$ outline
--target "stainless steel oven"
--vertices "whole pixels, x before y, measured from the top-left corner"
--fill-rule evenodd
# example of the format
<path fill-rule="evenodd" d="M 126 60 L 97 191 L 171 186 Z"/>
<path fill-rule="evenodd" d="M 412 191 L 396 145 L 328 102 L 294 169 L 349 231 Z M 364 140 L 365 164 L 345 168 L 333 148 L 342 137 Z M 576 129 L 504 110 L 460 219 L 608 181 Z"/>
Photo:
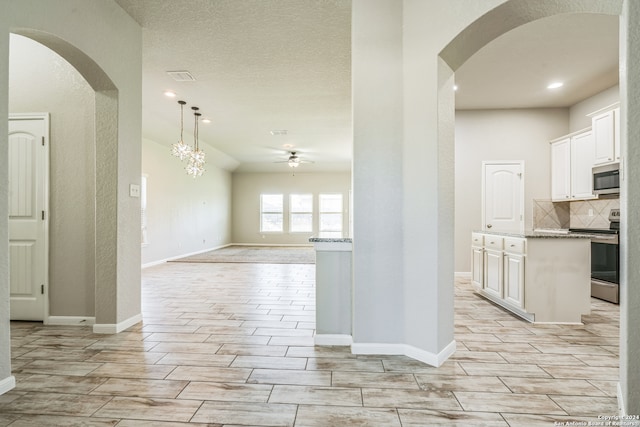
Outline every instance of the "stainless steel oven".
<path fill-rule="evenodd" d="M 620 257 L 619 252 L 619 222 L 620 214 L 619 209 L 612 209 L 609 216 L 610 224 L 610 229 L 581 229 L 571 228 L 570 231 L 583 233 L 591 235 L 591 296 L 618 304 L 619 300 Z"/>

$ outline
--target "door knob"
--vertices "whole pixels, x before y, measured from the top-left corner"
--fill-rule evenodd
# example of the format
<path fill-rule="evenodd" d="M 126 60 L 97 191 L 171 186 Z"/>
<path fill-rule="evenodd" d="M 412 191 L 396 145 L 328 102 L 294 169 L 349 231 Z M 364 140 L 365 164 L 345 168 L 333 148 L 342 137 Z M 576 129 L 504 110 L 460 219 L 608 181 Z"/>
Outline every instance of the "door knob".
<path fill-rule="evenodd" d="M 489 229 L 493 227 L 492 226 L 491 224 L 487 224 L 487 228 Z"/>

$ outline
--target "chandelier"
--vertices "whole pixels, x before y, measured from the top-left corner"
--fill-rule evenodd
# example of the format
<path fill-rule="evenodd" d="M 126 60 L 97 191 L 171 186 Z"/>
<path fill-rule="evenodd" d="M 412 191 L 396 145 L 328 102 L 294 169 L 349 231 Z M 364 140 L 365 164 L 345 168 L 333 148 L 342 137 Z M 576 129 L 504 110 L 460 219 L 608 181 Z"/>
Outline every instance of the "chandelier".
<path fill-rule="evenodd" d="M 192 147 L 185 143 L 183 139 L 184 119 L 184 115 L 183 108 L 186 103 L 185 101 L 178 101 L 181 110 L 180 125 L 180 140 L 176 143 L 172 145 L 171 153 L 182 161 L 187 160 L 187 165 L 185 169 L 188 175 L 194 177 L 202 176 L 205 170 L 204 168 L 205 160 L 205 152 L 199 148 L 199 130 L 198 125 L 201 114 L 198 107 L 191 107 L 194 112 L 194 142 Z"/>

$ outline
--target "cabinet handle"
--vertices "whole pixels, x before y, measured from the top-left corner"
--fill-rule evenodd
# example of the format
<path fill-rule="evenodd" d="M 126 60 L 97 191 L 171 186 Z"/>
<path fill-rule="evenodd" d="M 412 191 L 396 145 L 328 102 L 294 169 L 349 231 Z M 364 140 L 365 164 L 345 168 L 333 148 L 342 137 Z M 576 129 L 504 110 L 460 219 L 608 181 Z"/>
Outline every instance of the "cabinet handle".
<path fill-rule="evenodd" d="M 515 247 L 515 245 L 513 244 L 511 244 L 510 247 Z"/>
<path fill-rule="evenodd" d="M 613 160 L 611 159 L 613 158 L 608 158 L 609 161 Z"/>
<path fill-rule="evenodd" d="M 495 244 L 495 242 L 491 241 L 490 244 Z"/>

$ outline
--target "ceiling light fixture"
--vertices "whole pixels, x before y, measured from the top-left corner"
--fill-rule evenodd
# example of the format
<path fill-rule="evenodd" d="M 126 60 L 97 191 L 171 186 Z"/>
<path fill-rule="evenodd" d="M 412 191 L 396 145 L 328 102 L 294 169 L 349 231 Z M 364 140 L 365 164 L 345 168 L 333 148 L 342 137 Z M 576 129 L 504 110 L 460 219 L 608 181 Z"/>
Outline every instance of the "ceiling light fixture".
<path fill-rule="evenodd" d="M 186 102 L 181 100 L 177 102 L 180 106 L 181 115 L 180 116 L 180 138 L 178 142 L 172 145 L 171 153 L 182 161 L 188 158 L 191 151 L 191 147 L 184 142 L 183 137 L 183 130 L 184 126 L 183 117 L 183 108 Z"/>
<path fill-rule="evenodd" d="M 292 168 L 296 168 L 298 167 L 300 163 L 300 159 L 299 158 L 296 154 L 296 152 L 291 152 L 291 154 L 288 160 L 287 161 L 288 166 Z"/>
<path fill-rule="evenodd" d="M 555 89 L 559 88 L 563 86 L 563 83 L 561 82 L 553 82 L 547 86 L 547 89 Z"/>
<path fill-rule="evenodd" d="M 202 123 L 208 124 L 211 123 L 211 120 L 207 118 L 203 118 L 202 121 Z"/>
<path fill-rule="evenodd" d="M 186 170 L 189 175 L 193 177 L 201 176 L 204 172 L 205 156 L 205 152 L 199 148 L 199 133 L 198 124 L 201 114 L 198 107 L 191 107 L 194 112 L 194 145 L 190 153 Z"/>
<path fill-rule="evenodd" d="M 164 92 L 164 95 L 168 97 L 173 98 L 177 96 L 177 95 L 174 91 L 168 90 Z"/>

